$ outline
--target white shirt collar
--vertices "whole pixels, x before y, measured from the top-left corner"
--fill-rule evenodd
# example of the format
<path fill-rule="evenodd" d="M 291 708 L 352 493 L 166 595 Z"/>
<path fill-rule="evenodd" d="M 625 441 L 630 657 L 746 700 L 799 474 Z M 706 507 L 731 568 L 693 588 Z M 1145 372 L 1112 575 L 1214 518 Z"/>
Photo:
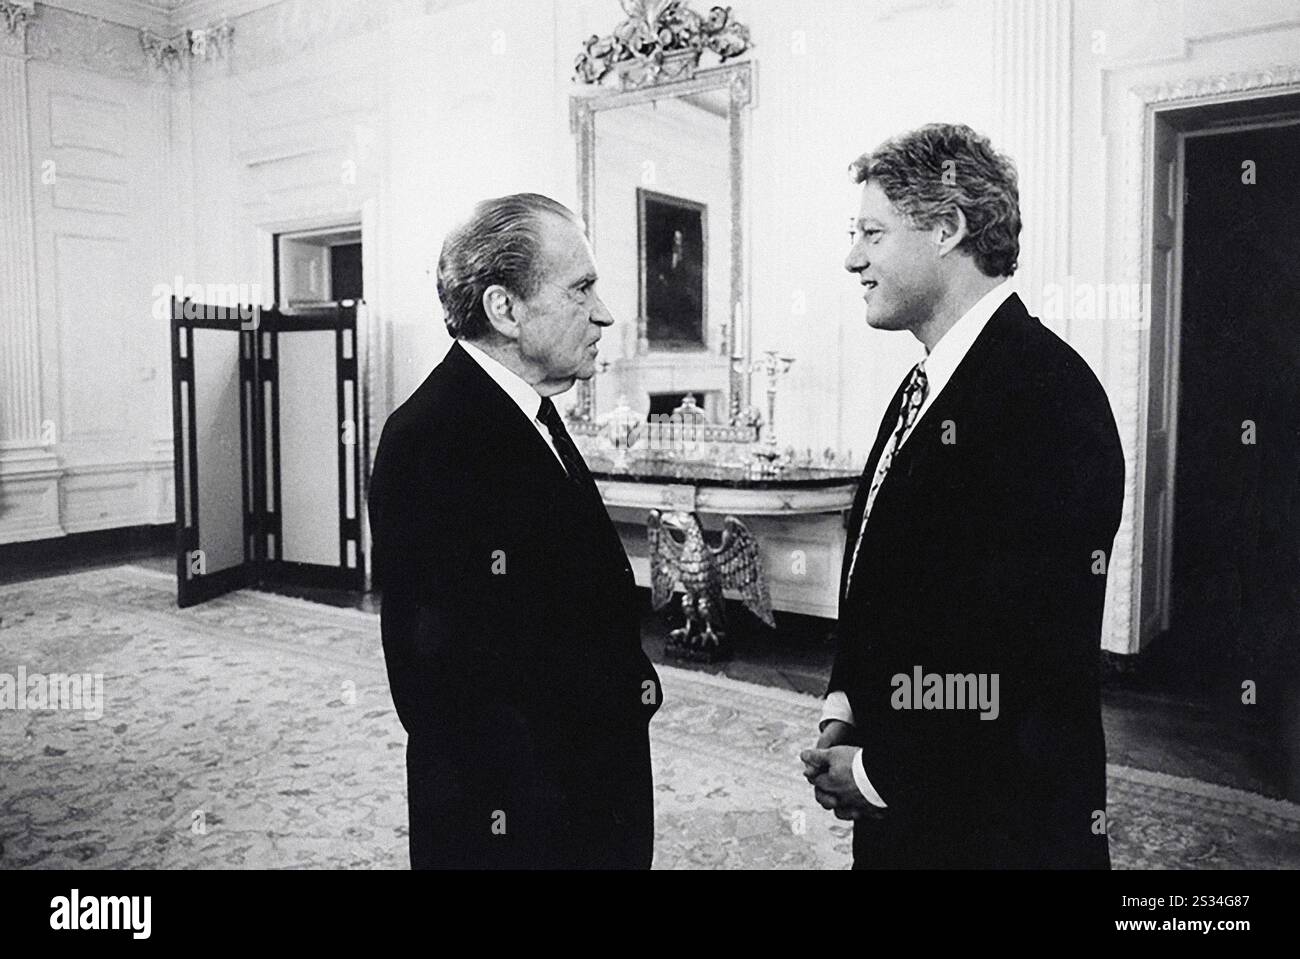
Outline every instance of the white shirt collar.
<path fill-rule="evenodd" d="M 542 398 L 533 387 L 515 373 L 472 343 L 462 339 L 457 341 L 461 346 L 485 371 L 517 405 L 530 421 L 536 421 L 540 410 Z"/>
<path fill-rule="evenodd" d="M 967 311 L 943 336 L 925 358 L 924 365 L 928 383 L 927 406 L 945 386 L 988 322 L 1008 297 L 1012 294 L 1011 279 L 1007 278 L 990 290 Z"/>

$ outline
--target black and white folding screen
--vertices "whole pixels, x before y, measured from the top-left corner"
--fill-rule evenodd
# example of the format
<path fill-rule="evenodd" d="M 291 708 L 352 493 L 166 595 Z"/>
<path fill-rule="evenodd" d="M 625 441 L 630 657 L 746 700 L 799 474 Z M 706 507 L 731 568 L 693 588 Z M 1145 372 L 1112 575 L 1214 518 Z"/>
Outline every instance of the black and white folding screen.
<path fill-rule="evenodd" d="M 360 407 L 356 306 L 293 311 L 252 307 L 219 307 L 174 300 L 172 312 L 172 345 L 178 604 L 186 607 L 243 586 L 285 584 L 361 589 L 365 584 L 362 526 L 364 419 Z"/>

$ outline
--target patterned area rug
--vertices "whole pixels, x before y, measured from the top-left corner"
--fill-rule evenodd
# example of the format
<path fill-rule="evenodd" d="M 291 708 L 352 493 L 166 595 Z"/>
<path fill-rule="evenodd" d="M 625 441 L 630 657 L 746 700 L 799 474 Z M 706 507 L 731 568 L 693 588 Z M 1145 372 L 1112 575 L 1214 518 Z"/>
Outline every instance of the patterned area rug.
<path fill-rule="evenodd" d="M 0 709 L 0 868 L 399 868 L 407 866 L 403 733 L 389 698 L 375 616 L 246 590 L 186 611 L 175 609 L 172 577 L 132 567 L 120 567 L 0 587 L 0 675 L 103 674 L 102 710 Z M 662 666 L 666 702 L 652 725 L 657 811 L 656 868 L 845 868 L 850 862 L 850 829 L 816 806 L 799 772 L 798 752 L 810 741 L 819 707 L 813 698 Z M 1300 865 L 1300 807 L 1240 791 L 1113 765 L 1110 769 L 1112 855 L 1118 868 L 1294 868 Z"/>

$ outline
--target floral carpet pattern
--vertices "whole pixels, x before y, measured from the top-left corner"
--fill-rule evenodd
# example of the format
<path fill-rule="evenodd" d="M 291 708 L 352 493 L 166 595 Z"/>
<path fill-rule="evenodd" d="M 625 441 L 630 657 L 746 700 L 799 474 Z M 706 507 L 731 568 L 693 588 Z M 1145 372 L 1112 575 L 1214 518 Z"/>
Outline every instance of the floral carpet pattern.
<path fill-rule="evenodd" d="M 245 590 L 187 610 L 176 609 L 172 577 L 133 567 L 116 567 L 0 587 L 0 675 L 103 674 L 102 715 L 74 710 L 0 708 L 0 868 L 403 868 L 407 865 L 404 736 L 389 697 L 376 616 Z M 817 806 L 800 774 L 799 752 L 812 739 L 819 703 L 810 697 L 661 666 L 666 701 L 651 726 L 657 813 L 656 869 L 845 868 L 850 864 L 850 829 Z M 1116 868 L 1295 868 L 1300 865 L 1300 807 L 1234 789 L 1113 765 L 1109 769 L 1111 849 Z"/>

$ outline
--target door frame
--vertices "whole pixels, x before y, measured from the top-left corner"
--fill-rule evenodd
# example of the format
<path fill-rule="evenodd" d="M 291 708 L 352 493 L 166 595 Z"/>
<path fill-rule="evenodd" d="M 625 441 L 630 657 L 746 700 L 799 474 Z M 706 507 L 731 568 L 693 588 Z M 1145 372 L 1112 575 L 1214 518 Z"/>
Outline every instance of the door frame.
<path fill-rule="evenodd" d="M 1151 316 L 1153 264 L 1157 255 L 1156 146 L 1163 125 L 1177 133 L 1175 176 L 1180 198 L 1186 190 L 1182 160 L 1186 135 L 1210 135 L 1234 129 L 1291 123 L 1300 112 L 1290 101 L 1280 113 L 1278 98 L 1300 96 L 1300 65 L 1247 74 L 1205 77 L 1130 88 L 1123 134 L 1125 175 L 1119 206 L 1123 260 L 1126 277 L 1144 292 L 1141 320 L 1111 339 L 1109 350 L 1119 374 L 1111 382 L 1121 436 L 1130 457 L 1124 514 L 1112 558 L 1103 646 L 1117 653 L 1138 653 L 1169 627 L 1177 434 L 1177 386 L 1181 299 L 1182 203 L 1177 204 L 1173 274 L 1169 288 L 1171 306 L 1167 331 Z M 1164 451 L 1164 486 L 1151 483 L 1149 416 L 1153 390 L 1170 390 L 1169 436 Z M 1159 540 L 1148 528 L 1148 510 L 1165 510 Z"/>
<path fill-rule="evenodd" d="M 363 256 L 363 287 L 366 298 L 356 303 L 357 419 L 357 439 L 360 449 L 360 473 L 357 479 L 361 497 L 360 515 L 364 589 L 372 589 L 372 540 L 366 507 L 379 429 L 390 411 L 392 368 L 388 332 L 377 319 L 381 294 L 379 262 L 379 207 L 376 198 L 369 198 L 354 208 L 295 218 L 274 218 L 253 224 L 253 239 L 258 275 L 264 291 L 278 291 L 278 255 L 276 239 L 277 234 L 343 229 L 360 231 Z"/>
<path fill-rule="evenodd" d="M 1162 600 L 1150 623 L 1141 621 L 1143 645 L 1171 628 L 1172 610 L 1175 599 L 1172 586 L 1172 556 L 1177 545 L 1175 522 L 1177 487 L 1177 460 L 1181 379 L 1183 306 L 1182 299 L 1186 191 L 1186 141 L 1205 137 L 1300 125 L 1300 105 L 1291 110 L 1244 119 L 1206 118 L 1193 107 L 1175 126 L 1167 113 L 1157 113 L 1155 124 L 1169 124 L 1176 141 L 1174 188 L 1181 199 L 1176 215 L 1173 264 L 1174 274 L 1170 287 L 1168 351 L 1164 367 L 1168 372 L 1169 425 L 1165 468 L 1168 479 L 1160 506 L 1164 510 L 1163 525 L 1165 536 L 1158 552 L 1160 558 L 1155 575 L 1161 578 L 1155 587 Z M 1251 115 L 1260 104 L 1239 101 L 1235 105 Z M 1145 507 L 1151 509 L 1152 490 L 1148 489 Z M 1155 357 L 1148 357 L 1149 364 L 1155 364 Z"/>

